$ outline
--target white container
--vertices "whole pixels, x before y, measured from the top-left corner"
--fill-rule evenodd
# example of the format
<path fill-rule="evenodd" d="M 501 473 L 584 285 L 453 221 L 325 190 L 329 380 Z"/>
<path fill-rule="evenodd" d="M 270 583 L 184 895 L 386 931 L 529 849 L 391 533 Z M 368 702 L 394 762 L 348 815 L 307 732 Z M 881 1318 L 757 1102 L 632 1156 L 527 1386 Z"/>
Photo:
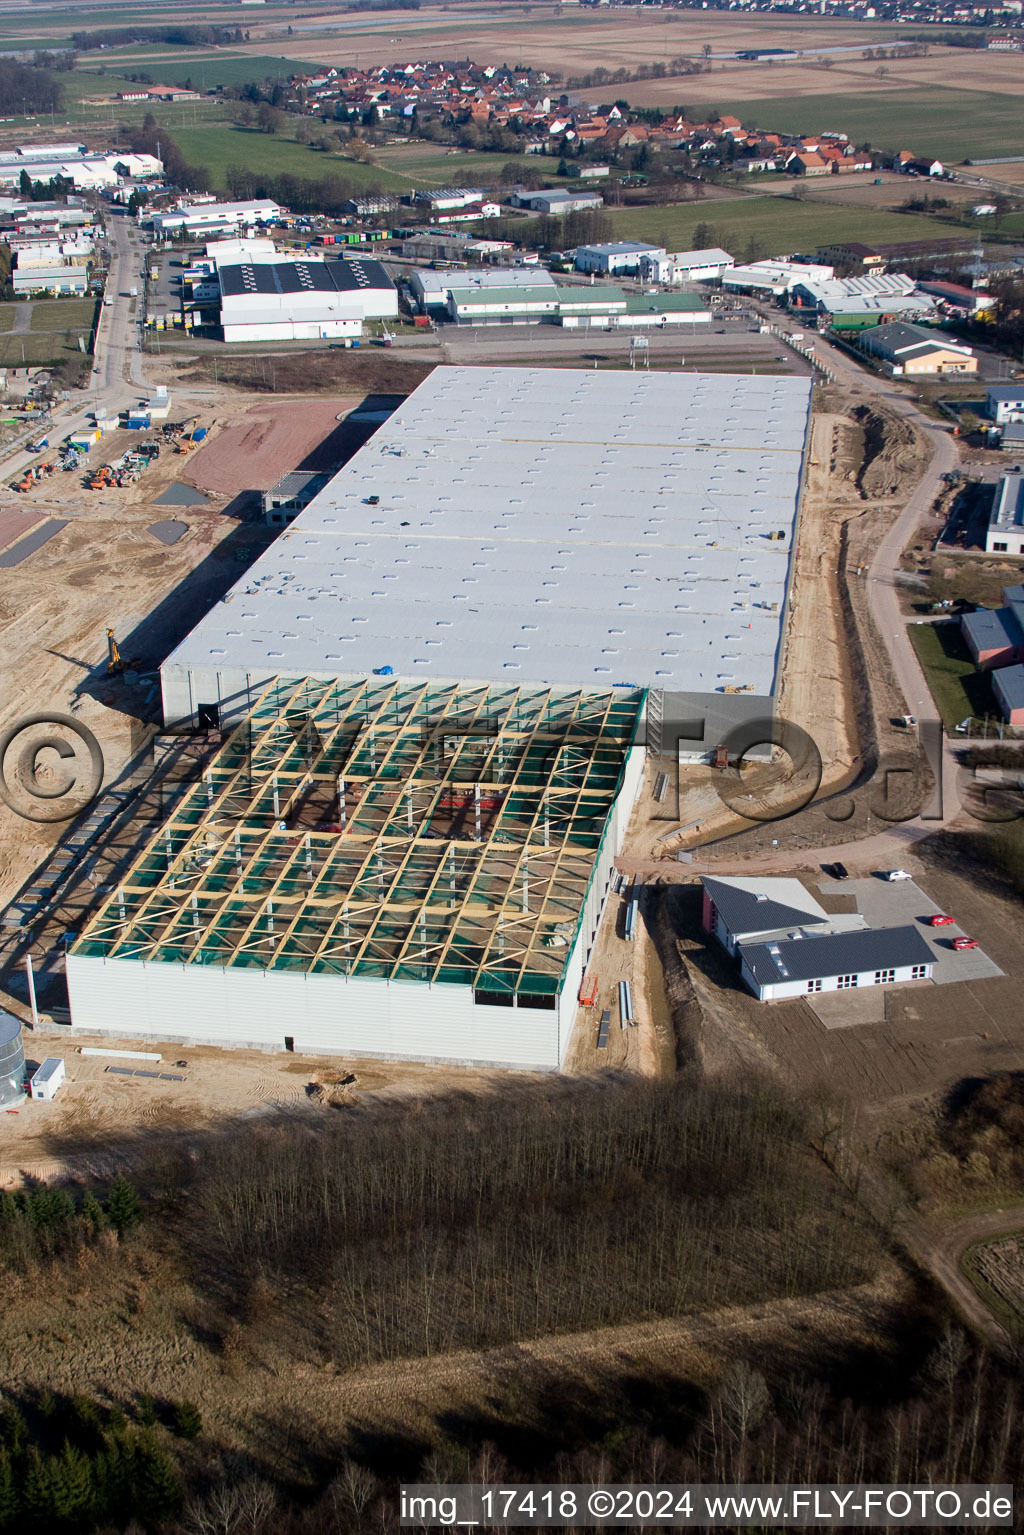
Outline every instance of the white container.
<path fill-rule="evenodd" d="M 50 1057 L 45 1059 L 33 1075 L 30 1084 L 30 1096 L 34 1099 L 49 1101 L 53 1099 L 66 1077 L 65 1064 L 62 1058 Z"/>

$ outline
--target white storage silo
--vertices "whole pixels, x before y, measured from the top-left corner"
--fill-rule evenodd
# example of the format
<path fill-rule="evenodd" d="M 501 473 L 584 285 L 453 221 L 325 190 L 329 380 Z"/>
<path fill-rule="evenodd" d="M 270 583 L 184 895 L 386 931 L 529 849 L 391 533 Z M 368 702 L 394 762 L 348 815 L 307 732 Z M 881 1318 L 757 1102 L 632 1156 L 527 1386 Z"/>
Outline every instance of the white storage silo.
<path fill-rule="evenodd" d="M 20 1021 L 10 1013 L 0 1010 L 0 1109 L 24 1097 L 25 1062 Z"/>

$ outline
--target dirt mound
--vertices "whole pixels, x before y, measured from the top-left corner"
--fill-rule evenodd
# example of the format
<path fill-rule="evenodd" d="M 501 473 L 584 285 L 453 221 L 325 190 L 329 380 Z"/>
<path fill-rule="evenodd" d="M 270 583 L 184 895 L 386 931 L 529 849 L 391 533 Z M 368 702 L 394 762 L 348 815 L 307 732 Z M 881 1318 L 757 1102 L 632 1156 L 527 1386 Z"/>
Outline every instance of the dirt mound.
<path fill-rule="evenodd" d="M 916 477 L 920 470 L 920 447 L 914 430 L 904 418 L 881 407 L 862 405 L 855 408 L 851 414 L 862 434 L 862 450 L 855 482 L 862 498 L 868 500 L 891 496 L 906 488 L 907 476 Z"/>

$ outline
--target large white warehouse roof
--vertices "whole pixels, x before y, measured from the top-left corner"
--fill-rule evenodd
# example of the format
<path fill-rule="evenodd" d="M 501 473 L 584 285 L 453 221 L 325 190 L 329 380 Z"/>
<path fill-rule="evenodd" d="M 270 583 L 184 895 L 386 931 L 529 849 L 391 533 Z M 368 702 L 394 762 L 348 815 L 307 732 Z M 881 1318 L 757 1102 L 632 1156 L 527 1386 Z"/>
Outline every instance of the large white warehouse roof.
<path fill-rule="evenodd" d="M 622 683 L 686 691 L 773 692 L 810 402 L 810 380 L 796 377 L 440 366 L 414 392 L 175 651 L 164 666 L 165 701 L 183 670 L 205 683 L 214 674 L 247 677 L 250 686 L 274 675 L 364 676 L 384 666 L 405 677 L 601 687 Z"/>

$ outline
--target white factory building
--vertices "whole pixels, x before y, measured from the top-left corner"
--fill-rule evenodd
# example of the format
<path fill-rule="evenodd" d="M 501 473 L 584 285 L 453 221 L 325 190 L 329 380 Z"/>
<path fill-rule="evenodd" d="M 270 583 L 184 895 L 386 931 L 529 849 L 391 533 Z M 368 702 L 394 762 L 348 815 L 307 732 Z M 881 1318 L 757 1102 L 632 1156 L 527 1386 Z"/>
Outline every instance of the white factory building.
<path fill-rule="evenodd" d="M 576 248 L 574 264 L 579 271 L 613 275 L 620 274 L 634 274 L 639 272 L 642 263 L 665 260 L 667 253 L 665 248 L 641 240 L 622 240 L 582 245 Z"/>
<path fill-rule="evenodd" d="M 387 419 L 162 665 L 165 723 L 230 732 L 201 780 L 185 793 L 73 945 L 66 961 L 73 1029 L 173 1040 L 558 1070 L 564 1062 L 589 957 L 643 769 L 645 713 L 688 720 L 693 756 L 712 752 L 728 724 L 771 712 L 776 687 L 810 406 L 810 382 L 790 377 L 439 366 Z"/>
<path fill-rule="evenodd" d="M 400 677 L 516 681 L 563 687 L 608 687 L 623 681 L 677 696 L 708 720 L 711 733 L 729 716 L 765 713 L 775 691 L 810 404 L 810 380 L 797 377 L 521 368 L 436 367 L 166 661 L 162 669 L 164 718 L 171 728 L 238 718 L 273 675 L 366 676 L 387 665 Z"/>
<path fill-rule="evenodd" d="M 718 280 L 735 265 L 733 256 L 722 248 L 707 248 L 702 250 L 641 255 L 638 265 L 638 274 L 642 279 L 668 284 L 700 281 L 705 282 Z"/>
<path fill-rule="evenodd" d="M 986 552 L 997 554 L 1024 555 L 1024 474 L 1012 473 L 1003 476 L 996 488 L 986 533 L 985 546 Z"/>
<path fill-rule="evenodd" d="M 599 210 L 604 204 L 603 196 L 595 192 L 562 188 L 513 193 L 509 200 L 511 205 L 544 215 L 558 217 L 574 212 Z"/>
<path fill-rule="evenodd" d="M 415 268 L 408 273 L 406 279 L 411 299 L 420 313 L 441 317 L 449 314 L 452 296 L 480 294 L 492 289 L 526 289 L 555 288 L 555 279 L 548 269 L 532 266 L 526 267 L 507 267 L 460 271 L 449 271 L 426 268 Z"/>
<path fill-rule="evenodd" d="M 88 264 L 85 259 L 58 258 L 50 262 L 39 261 L 23 263 L 19 255 L 11 275 L 11 282 L 14 293 L 19 296 L 28 296 L 39 293 L 49 293 L 59 296 L 81 296 L 87 293 L 89 278 Z"/>
<path fill-rule="evenodd" d="M 779 298 L 801 284 L 824 282 L 834 278 L 834 269 L 831 265 L 795 262 L 782 259 L 771 259 L 733 267 L 722 275 L 722 287 L 736 291 L 766 294 Z"/>
<path fill-rule="evenodd" d="M 277 260 L 246 260 L 233 264 L 217 264 L 221 329 L 225 342 L 323 339 L 361 335 L 365 319 L 398 317 L 398 295 L 394 284 L 379 261 L 361 258 L 334 260 L 284 258 Z"/>
<path fill-rule="evenodd" d="M 154 157 L 127 151 L 90 152 L 82 145 L 57 145 L 24 146 L 15 150 L 0 153 L 0 186 L 20 186 L 22 173 L 27 173 L 33 182 L 48 182 L 58 177 L 71 182 L 77 190 L 100 190 L 117 186 L 135 177 L 162 176 L 162 163 Z"/>
<path fill-rule="evenodd" d="M 277 203 L 265 197 L 246 201 L 218 203 L 198 203 L 152 214 L 148 220 L 156 236 L 164 239 L 184 231 L 188 236 L 200 236 L 206 233 L 234 232 L 260 224 L 274 224 L 280 219 L 282 211 Z"/>

